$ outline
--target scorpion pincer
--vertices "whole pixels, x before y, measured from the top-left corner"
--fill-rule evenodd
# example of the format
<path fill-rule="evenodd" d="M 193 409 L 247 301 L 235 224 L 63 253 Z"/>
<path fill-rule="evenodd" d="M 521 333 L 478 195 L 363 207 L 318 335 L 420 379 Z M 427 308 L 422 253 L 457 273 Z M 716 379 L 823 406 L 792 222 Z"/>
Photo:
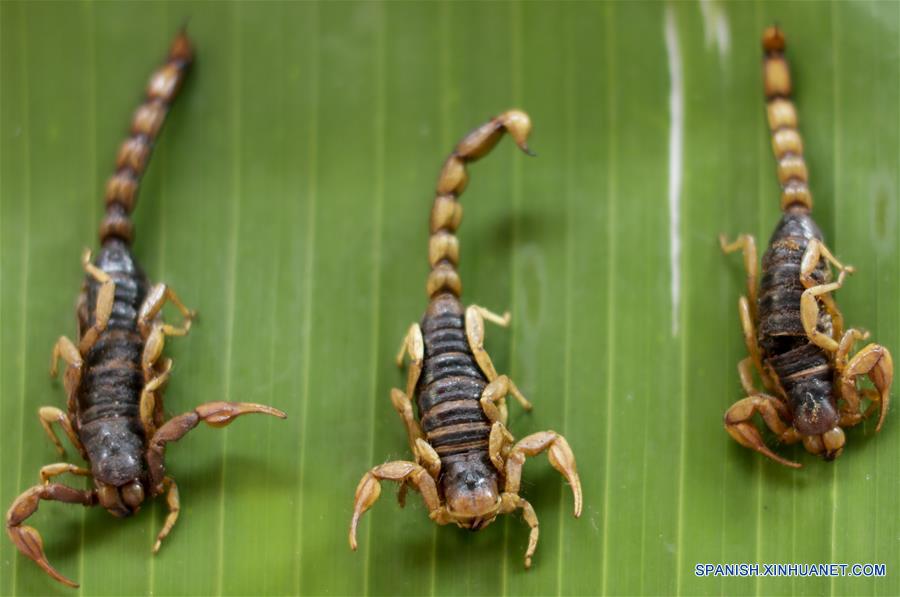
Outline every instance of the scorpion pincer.
<path fill-rule="evenodd" d="M 824 243 L 822 233 L 811 217 L 812 201 L 795 107 L 791 99 L 791 83 L 787 61 L 784 56 L 785 40 L 781 31 L 772 26 L 763 33 L 764 81 L 769 126 L 782 189 L 781 206 L 783 211 L 762 260 L 762 282 L 757 291 L 757 257 L 755 239 L 746 233 L 730 244 L 721 236 L 720 244 L 725 253 L 742 250 L 747 274 L 748 295 L 740 297 L 739 312 L 749 356 L 739 363 L 740 380 L 748 395 L 729 408 L 724 417 L 725 430 L 739 443 L 789 467 L 802 466 L 779 456 L 766 445 L 752 419 L 757 413 L 781 443 L 802 442 L 807 451 L 830 460 L 840 456 L 845 444 L 844 428 L 855 426 L 874 412 L 880 411 L 876 431 L 880 431 L 888 410 L 893 372 L 892 356 L 885 347 L 870 343 L 851 358 L 850 354 L 856 342 L 867 339 L 869 334 L 853 328 L 844 330 L 843 319 L 832 295 L 854 269 L 839 262 Z M 766 392 L 755 389 L 751 371 L 757 370 Z M 875 388 L 860 388 L 857 381 L 867 375 Z M 832 279 L 831 265 L 839 271 L 836 281 Z M 868 401 L 868 408 L 862 408 L 861 399 Z"/>
<path fill-rule="evenodd" d="M 55 407 L 39 408 L 39 421 L 61 455 L 66 453 L 52 426 L 57 423 L 90 468 L 62 462 L 41 468 L 41 483 L 25 491 L 13 503 L 6 516 L 7 533 L 20 552 L 33 560 L 54 579 L 69 586 L 79 586 L 52 567 L 44 553 L 41 535 L 33 528 L 23 524 L 44 500 L 103 507 L 116 517 L 128 517 L 138 512 L 145 499 L 165 493 L 169 512 L 152 551 L 157 551 L 179 517 L 179 494 L 174 480 L 166 474 L 164 459 L 166 443 L 178 440 L 202 421 L 213 426 L 224 426 L 242 414 L 262 413 L 284 418 L 284 412 L 264 405 L 230 402 L 211 402 L 165 421 L 161 395 L 172 368 L 172 359 L 161 359 L 166 336 L 186 336 L 195 312 L 187 309 L 172 289 L 161 283 L 151 286 L 130 250 L 134 232 L 131 218 L 140 179 L 168 111 L 183 82 L 193 58 L 191 44 L 183 32 L 173 41 L 166 63 L 152 75 L 146 90 L 146 100 L 134 114 L 130 136 L 119 149 L 116 172 L 106 185 L 106 212 L 99 231 L 101 248 L 94 260 L 86 250 L 81 261 L 86 274 L 77 309 L 78 342 L 61 336 L 52 351 L 51 375 L 55 376 L 59 357 L 68 364 L 63 380 L 67 396 L 67 413 Z M 92 478 L 93 489 L 80 490 L 50 480 L 65 473 Z M 185 317 L 181 327 L 164 323 L 161 310 L 168 301 Z"/>
<path fill-rule="evenodd" d="M 538 539 L 538 519 L 530 503 L 518 495 L 524 459 L 547 450 L 550 463 L 567 478 L 574 495 L 574 513 L 577 518 L 582 510 L 582 493 L 574 456 L 565 438 L 554 431 L 537 432 L 516 443 L 507 428 L 506 395 L 511 394 L 527 411 L 532 407 L 508 376 L 498 374 L 483 345 L 485 320 L 507 327 L 510 315 L 499 316 L 476 304 L 465 309 L 460 301 L 461 281 L 457 270 L 459 251 L 456 233 L 463 211 L 457 199 L 467 185 L 466 164 L 483 157 L 507 131 L 522 151 L 530 154 L 526 141 L 531 128 L 529 116 L 514 109 L 497 116 L 462 139 L 444 164 L 438 179 L 430 222 L 429 261 L 432 268 L 426 284 L 430 301 L 421 322 L 410 326 L 396 360 L 401 367 L 406 354 L 410 360 L 406 390 L 393 389 L 390 400 L 404 423 L 415 461 L 395 461 L 376 466 L 364 475 L 357 487 L 349 535 L 350 548 L 357 549 L 356 531 L 360 517 L 380 497 L 380 480 L 400 482 L 399 498 L 402 507 L 407 485 L 420 492 L 433 521 L 479 531 L 500 515 L 520 510 L 531 530 L 524 565 L 530 567 Z M 412 398 L 417 400 L 418 418 L 413 414 Z"/>

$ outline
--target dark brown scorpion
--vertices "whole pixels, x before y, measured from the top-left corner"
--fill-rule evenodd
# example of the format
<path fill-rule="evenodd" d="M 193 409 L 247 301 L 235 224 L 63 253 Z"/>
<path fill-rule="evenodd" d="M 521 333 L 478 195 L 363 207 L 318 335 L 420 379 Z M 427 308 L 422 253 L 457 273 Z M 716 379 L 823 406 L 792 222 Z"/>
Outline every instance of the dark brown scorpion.
<path fill-rule="evenodd" d="M 66 463 L 51 464 L 40 469 L 41 483 L 27 490 L 14 501 L 6 516 L 7 533 L 19 550 L 57 580 L 72 587 L 79 586 L 52 567 L 44 554 L 40 533 L 22 523 L 37 510 L 41 499 L 102 507 L 118 518 L 136 514 L 146 498 L 166 493 L 169 512 L 153 548 L 155 554 L 179 517 L 179 494 L 174 480 L 166 474 L 164 459 L 166 443 L 178 440 L 202 421 L 220 428 L 244 413 L 263 413 L 283 418 L 285 413 L 267 406 L 249 403 L 209 402 L 165 422 L 161 395 L 172 369 L 172 359 L 160 359 L 166 336 L 186 336 L 194 315 L 165 283 L 151 286 L 130 250 L 134 230 L 130 216 L 135 203 L 139 181 L 168 111 L 192 63 L 192 49 L 188 38 L 181 32 L 171 46 L 167 62 L 150 77 L 145 101 L 134 114 L 130 135 L 118 152 L 116 172 L 106 185 L 106 213 L 100 227 L 100 251 L 93 261 L 89 249 L 81 259 L 86 275 L 77 309 L 78 343 L 61 336 L 52 351 L 51 375 L 55 376 L 59 357 L 68 365 L 63 379 L 68 399 L 68 413 L 51 406 L 38 410 L 41 424 L 61 455 L 66 453 L 51 424 L 57 423 L 88 465 L 89 469 Z M 93 489 L 82 491 L 50 480 L 65 473 L 93 478 Z M 160 312 L 167 301 L 173 304 L 185 318 L 181 327 L 164 323 Z"/>
<path fill-rule="evenodd" d="M 526 141 L 531 128 L 529 116 L 517 109 L 502 114 L 466 135 L 446 161 L 439 176 L 430 222 L 429 260 L 432 268 L 426 284 L 430 302 L 420 323 L 411 325 L 396 360 L 401 367 L 406 354 L 410 359 L 406 392 L 394 388 L 390 397 L 404 424 L 415 461 L 393 461 L 375 467 L 365 474 L 357 487 L 349 537 L 351 549 L 357 549 L 356 531 L 360 516 L 374 504 L 380 494 L 380 480 L 399 481 L 401 506 L 408 485 L 420 492 L 434 522 L 478 531 L 492 522 L 496 516 L 520 509 L 531 530 L 524 564 L 529 568 L 538 540 L 538 519 L 530 503 L 518 495 L 524 459 L 547 450 L 550 463 L 566 477 L 573 491 L 575 517 L 581 516 L 582 494 L 574 456 L 565 438 L 554 431 L 537 432 L 516 443 L 507 428 L 506 396 L 511 393 L 526 410 L 532 407 L 508 376 L 498 374 L 484 347 L 484 320 L 506 327 L 511 319 L 508 313 L 501 316 L 475 305 L 464 308 L 460 301 L 461 283 L 457 269 L 459 250 L 456 233 L 463 211 L 457 199 L 467 185 L 466 164 L 485 156 L 507 131 L 522 150 L 530 154 Z M 411 398 L 417 398 L 418 418 L 413 414 Z"/>
<path fill-rule="evenodd" d="M 739 363 L 740 380 L 748 396 L 734 404 L 724 415 L 725 430 L 739 443 L 789 467 L 801 466 L 774 453 L 766 445 L 751 418 L 757 413 L 782 443 L 802 441 L 806 450 L 830 460 L 839 456 L 845 444 L 844 428 L 853 426 L 880 409 L 876 431 L 880 431 L 888 410 L 893 372 L 892 358 L 887 348 L 871 343 L 850 358 L 854 343 L 868 338 L 868 333 L 853 328 L 844 330 L 842 316 L 831 294 L 842 286 L 846 276 L 855 270 L 839 262 L 825 245 L 821 231 L 811 217 L 812 201 L 795 108 L 791 96 L 790 74 L 784 54 L 785 40 L 781 31 L 773 26 L 763 34 L 764 64 L 764 84 L 769 125 L 782 189 L 781 207 L 784 213 L 772 236 L 762 262 L 762 284 L 757 292 L 757 255 L 754 237 L 742 234 L 733 244 L 720 237 L 721 248 L 727 253 L 742 249 L 747 273 L 748 296 L 740 297 L 739 311 L 749 356 Z M 752 377 L 753 368 L 760 374 L 766 393 L 755 389 Z M 875 388 L 858 388 L 858 378 L 866 375 Z M 832 282 L 831 265 L 840 272 Z M 869 407 L 863 410 L 861 398 L 869 400 Z"/>

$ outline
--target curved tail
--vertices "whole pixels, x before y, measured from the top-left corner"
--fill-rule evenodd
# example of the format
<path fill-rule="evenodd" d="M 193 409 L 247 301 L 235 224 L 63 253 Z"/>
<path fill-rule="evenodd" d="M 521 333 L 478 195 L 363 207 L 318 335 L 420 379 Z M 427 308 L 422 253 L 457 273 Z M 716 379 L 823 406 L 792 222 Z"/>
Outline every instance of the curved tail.
<path fill-rule="evenodd" d="M 183 30 L 173 41 L 165 64 L 155 71 L 148 82 L 145 101 L 138 107 L 133 116 L 130 136 L 121 144 L 116 161 L 116 172 L 107 182 L 105 194 L 106 212 L 99 229 L 100 243 L 104 244 L 112 238 L 130 244 L 133 238 L 133 226 L 130 216 L 136 202 L 139 183 L 148 161 L 155 141 L 163 125 L 170 106 L 178 93 L 193 59 L 192 45 Z"/>
<path fill-rule="evenodd" d="M 803 155 L 803 142 L 797 127 L 798 122 L 796 109 L 791 98 L 792 88 L 788 63 L 784 55 L 786 43 L 783 33 L 774 25 L 766 29 L 763 35 L 764 63 L 764 87 L 767 105 L 768 122 L 772 136 L 772 147 L 777 163 L 779 181 L 782 187 L 781 205 L 783 212 L 793 206 L 803 207 L 812 210 L 812 198 L 808 184 L 808 171 Z"/>
<path fill-rule="evenodd" d="M 477 160 L 490 152 L 500 139 L 504 132 L 508 132 L 520 149 L 529 155 L 534 155 L 528 148 L 526 141 L 531 129 L 531 121 L 527 114 L 518 110 L 510 110 L 499 115 L 470 133 L 460 141 L 445 162 L 439 176 L 430 220 L 429 261 L 432 268 L 427 281 L 427 291 L 430 299 L 442 293 L 450 293 L 457 297 L 461 295 L 462 285 L 457 269 L 459 255 L 458 240 L 455 234 L 462 218 L 462 207 L 458 201 L 468 182 L 466 164 Z"/>

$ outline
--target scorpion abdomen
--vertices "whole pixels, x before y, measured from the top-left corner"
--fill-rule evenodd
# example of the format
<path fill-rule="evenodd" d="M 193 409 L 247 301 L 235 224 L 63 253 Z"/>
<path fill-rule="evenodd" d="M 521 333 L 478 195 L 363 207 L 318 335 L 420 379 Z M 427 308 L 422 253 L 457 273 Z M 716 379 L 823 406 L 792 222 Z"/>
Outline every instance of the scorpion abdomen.
<path fill-rule="evenodd" d="M 491 425 L 479 402 L 487 380 L 477 364 L 466 337 L 463 307 L 457 298 L 450 294 L 442 294 L 432 300 L 421 323 L 425 350 L 423 368 L 417 389 L 419 416 L 428 442 L 442 459 L 474 452 L 487 452 Z"/>
<path fill-rule="evenodd" d="M 758 341 L 767 354 L 776 355 L 793 349 L 807 341 L 800 314 L 800 299 L 805 289 L 800 279 L 801 262 L 809 242 L 814 239 L 822 241 L 822 233 L 804 208 L 794 208 L 785 213 L 771 236 L 768 248 L 762 259 L 762 276 L 758 301 L 759 313 Z M 826 281 L 827 273 L 824 263 L 820 263 L 813 275 L 818 284 Z M 830 325 L 830 320 L 822 319 L 822 325 Z"/>
<path fill-rule="evenodd" d="M 86 355 L 85 367 L 78 394 L 78 413 L 76 419 L 79 435 L 92 465 L 92 474 L 97 480 L 116 486 L 141 476 L 143 469 L 143 453 L 146 440 L 140 417 L 140 401 L 144 383 L 141 361 L 144 345 L 137 323 L 139 310 L 147 294 L 148 285 L 146 277 L 125 243 L 110 238 L 99 251 L 94 264 L 115 281 L 115 298 L 108 324 Z M 80 322 L 84 331 L 93 324 L 100 283 L 89 274 L 87 278 L 87 320 Z"/>
<path fill-rule="evenodd" d="M 759 324 L 758 339 L 766 360 L 778 378 L 787 396 L 797 430 L 806 435 L 818 435 L 836 426 L 836 412 L 834 408 L 833 369 L 830 358 L 823 349 L 810 341 L 801 321 L 800 299 L 806 289 L 800 278 L 802 260 L 810 240 L 822 240 L 822 233 L 804 207 L 795 207 L 786 211 L 773 233 L 762 261 L 762 276 L 758 306 L 759 310 Z M 817 284 L 825 283 L 831 277 L 823 260 L 811 274 Z M 831 317 L 822 309 L 818 323 L 818 329 L 830 335 L 832 327 Z"/>

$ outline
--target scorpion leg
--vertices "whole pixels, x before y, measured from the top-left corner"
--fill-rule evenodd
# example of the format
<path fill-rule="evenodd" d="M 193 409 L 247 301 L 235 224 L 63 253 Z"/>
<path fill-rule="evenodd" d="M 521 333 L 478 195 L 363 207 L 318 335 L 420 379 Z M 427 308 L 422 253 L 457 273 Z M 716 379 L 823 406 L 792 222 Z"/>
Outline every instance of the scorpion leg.
<path fill-rule="evenodd" d="M 65 336 L 61 336 L 53 347 L 51 356 L 50 375 L 55 378 L 58 372 L 58 361 L 61 357 L 68 365 L 64 374 L 64 386 L 67 396 L 67 407 L 70 415 L 74 414 L 76 393 L 80 384 L 83 368 L 83 360 L 82 355 L 71 340 Z"/>
<path fill-rule="evenodd" d="M 762 381 L 765 388 L 771 392 L 775 392 L 776 384 L 767 370 L 763 367 L 761 354 L 762 352 L 758 342 L 755 320 L 755 314 L 751 305 L 747 298 L 743 296 L 739 298 L 739 313 L 745 342 L 750 358 Z M 744 372 L 740 370 L 741 365 L 739 363 L 739 372 L 741 375 L 742 384 L 745 382 Z M 753 379 L 751 374 L 747 379 Z M 749 390 L 748 393 L 754 393 Z M 744 385 L 745 389 L 748 387 Z"/>
<path fill-rule="evenodd" d="M 747 285 L 747 295 L 739 298 L 739 313 L 746 346 L 751 360 L 759 375 L 765 388 L 770 392 L 777 393 L 777 384 L 763 365 L 756 332 L 758 291 L 758 264 L 756 244 L 753 235 L 741 234 L 734 242 L 728 243 L 725 235 L 720 235 L 719 240 L 722 251 L 726 254 L 742 249 Z M 753 379 L 745 365 L 739 364 L 739 371 L 744 388 L 751 394 L 756 392 L 750 390 L 745 380 Z"/>
<path fill-rule="evenodd" d="M 417 324 L 412 324 L 406 338 L 406 342 L 407 352 L 410 358 L 410 364 L 408 372 L 406 392 L 407 397 L 412 397 L 413 395 L 421 373 L 424 357 L 424 341 L 420 326 Z"/>
<path fill-rule="evenodd" d="M 441 467 L 440 457 L 431 445 L 425 439 L 420 438 L 416 440 L 414 452 L 417 459 L 417 463 L 423 465 L 436 482 L 439 478 Z"/>
<path fill-rule="evenodd" d="M 801 320 L 805 331 L 810 341 L 828 352 L 834 353 L 839 349 L 839 344 L 832 336 L 819 331 L 818 326 L 820 313 L 817 297 L 821 297 L 826 304 L 826 309 L 832 316 L 834 330 L 838 330 L 838 322 L 828 307 L 828 302 L 833 300 L 828 294 L 842 287 L 847 271 L 846 269 L 841 271 L 836 282 L 809 287 L 803 293 L 800 300 Z"/>
<path fill-rule="evenodd" d="M 763 394 L 759 394 L 746 397 L 738 401 L 727 410 L 724 417 L 725 430 L 742 446 L 755 450 L 772 459 L 786 466 L 800 468 L 800 464 L 780 457 L 766 446 L 757 428 L 750 422 L 754 413 L 759 413 L 768 427 L 784 442 L 791 443 L 797 439 L 792 427 L 783 421 L 790 418 L 790 414 L 785 405 L 775 397 Z"/>
<path fill-rule="evenodd" d="M 100 269 L 91 262 L 91 249 L 85 249 L 82 258 L 82 266 L 86 273 L 102 284 L 97 296 L 94 314 L 94 324 L 81 336 L 78 348 L 80 353 L 84 355 L 92 348 L 100 334 L 106 329 L 112 311 L 115 295 L 115 283 L 109 275 Z"/>
<path fill-rule="evenodd" d="M 841 395 L 840 412 L 841 417 L 839 425 L 843 427 L 851 427 L 857 425 L 864 419 L 871 415 L 880 400 L 880 395 L 875 389 L 867 388 L 855 393 L 850 393 L 846 396 Z M 834 366 L 838 381 L 847 367 L 850 353 L 858 341 L 869 339 L 869 332 L 851 328 L 843 334 L 834 357 Z M 860 413 L 859 392 L 872 403 L 864 413 Z"/>
<path fill-rule="evenodd" d="M 754 385 L 754 381 L 752 375 L 753 361 L 752 357 L 749 356 L 738 362 L 738 371 L 742 387 L 748 395 L 755 395 L 761 393 Z"/>
<path fill-rule="evenodd" d="M 49 484 L 50 479 L 56 476 L 68 473 L 79 476 L 91 476 L 90 470 L 68 463 L 56 463 L 41 467 L 39 474 L 41 483 L 45 485 Z"/>
<path fill-rule="evenodd" d="M 496 469 L 501 473 L 505 471 L 505 463 L 509 451 L 509 447 L 514 441 L 513 436 L 501 422 L 497 421 L 492 424 L 489 439 L 489 456 Z"/>
<path fill-rule="evenodd" d="M 819 263 L 823 258 L 839 270 L 839 280 L 843 279 L 843 273 L 852 274 L 856 270 L 851 266 L 846 266 L 837 260 L 828 248 L 820 241 L 812 239 L 806 247 L 801 263 L 800 281 L 807 290 L 815 287 L 819 284 L 812 275 Z M 843 334 L 843 316 L 833 298 L 830 294 L 821 294 L 821 299 L 825 305 L 827 311 L 832 318 L 833 339 L 840 338 Z"/>
<path fill-rule="evenodd" d="M 192 321 L 196 315 L 195 311 L 187 308 L 173 290 L 164 283 L 158 283 L 151 288 L 139 311 L 138 318 L 138 327 L 146 341 L 152 330 L 152 324 L 167 301 L 172 303 L 184 317 L 182 327 L 166 326 L 166 335 L 183 336 L 187 334 L 190 329 Z"/>
<path fill-rule="evenodd" d="M 65 450 L 61 443 L 52 426 L 53 423 L 58 423 L 74 447 L 83 455 L 85 452 L 80 440 L 75 431 L 69 416 L 58 408 L 45 406 L 38 409 L 38 414 L 41 425 L 55 446 L 60 455 L 65 455 Z"/>
<path fill-rule="evenodd" d="M 756 315 L 755 310 L 756 310 L 758 290 L 758 264 L 756 244 L 753 235 L 741 234 L 733 243 L 728 243 L 724 234 L 719 236 L 719 241 L 721 249 L 725 254 L 729 254 L 738 250 L 742 251 L 745 270 L 748 294 L 751 313 L 754 320 Z"/>
<path fill-rule="evenodd" d="M 142 357 L 142 368 L 145 380 L 152 379 L 155 369 L 155 365 L 162 354 L 164 349 L 166 336 L 183 336 L 187 334 L 189 330 L 189 324 L 181 328 L 157 322 L 152 325 L 151 330 L 147 336 Z"/>
<path fill-rule="evenodd" d="M 548 449 L 548 457 L 550 464 L 564 476 L 572 488 L 574 501 L 574 514 L 576 518 L 580 516 L 582 508 L 582 490 L 574 456 L 568 443 L 563 436 L 553 431 L 545 431 L 532 434 L 519 441 L 510 451 L 506 461 L 506 474 L 505 493 L 518 494 L 521 481 L 521 473 L 526 457 L 535 456 Z"/>
<path fill-rule="evenodd" d="M 849 355 L 855 345 L 858 341 L 869 339 L 869 332 L 853 328 L 849 328 L 843 335 L 839 343 L 838 349 L 834 356 L 834 365 L 839 375 L 846 368 L 849 360 Z"/>
<path fill-rule="evenodd" d="M 400 416 L 406 429 L 411 450 L 415 453 L 415 446 L 417 440 L 425 436 L 419 424 L 415 419 L 410 399 L 405 393 L 395 388 L 391 390 L 391 400 L 394 407 Z"/>
<path fill-rule="evenodd" d="M 163 483 L 165 476 L 165 448 L 167 443 L 177 441 L 193 429 L 202 421 L 213 427 L 223 427 L 234 421 L 238 416 L 255 413 L 266 414 L 280 418 L 287 418 L 285 413 L 273 407 L 253 403 L 225 402 L 218 401 L 201 404 L 192 411 L 172 418 L 159 428 L 149 441 L 146 455 L 147 463 L 151 478 L 153 495 L 157 495 L 164 490 Z"/>
<path fill-rule="evenodd" d="M 44 552 L 42 539 L 37 529 L 21 524 L 38 509 L 40 500 L 57 501 L 68 503 L 79 503 L 85 506 L 93 506 L 97 504 L 96 492 L 78 490 L 59 484 L 42 484 L 30 488 L 21 494 L 13 503 L 7 513 L 6 522 L 7 533 L 19 551 L 37 563 L 45 572 L 56 580 L 70 587 L 78 587 L 78 584 L 59 573 L 48 561 Z"/>
<path fill-rule="evenodd" d="M 397 364 L 402 367 L 404 352 L 410 356 L 410 367 L 408 372 L 407 389 L 406 393 L 396 389 L 391 390 L 391 402 L 403 421 L 406 428 L 411 450 L 415 451 L 415 440 L 424 436 L 419 424 L 415 419 L 410 398 L 413 394 L 421 373 L 422 364 L 424 357 L 424 342 L 419 324 L 412 324 L 404 338 L 397 360 Z"/>
<path fill-rule="evenodd" d="M 145 378 L 145 383 L 141 393 L 139 411 L 142 424 L 146 437 L 152 437 L 157 427 L 156 418 L 158 411 L 157 396 L 156 391 L 163 386 L 168 380 L 170 376 L 172 365 L 172 359 L 166 359 L 165 363 L 162 368 L 155 377 L 148 379 Z"/>
<path fill-rule="evenodd" d="M 500 513 L 507 514 L 519 509 L 523 510 L 523 517 L 530 528 L 529 541 L 525 556 L 525 567 L 530 569 L 532 562 L 532 558 L 537 546 L 539 535 L 539 523 L 535 511 L 528 501 L 513 493 L 502 493 L 501 500 Z"/>
<path fill-rule="evenodd" d="M 506 403 L 506 397 L 508 393 L 521 395 L 515 385 L 509 377 L 505 375 L 499 375 L 484 388 L 480 399 L 480 403 L 485 414 L 491 422 L 501 422 L 505 427 L 508 417 L 508 411 Z M 527 410 L 531 410 L 532 405 L 526 401 L 521 405 Z"/>
<path fill-rule="evenodd" d="M 437 483 L 439 479 L 441 467 L 440 457 L 429 443 L 422 438 L 417 438 L 412 446 L 412 450 L 417 464 L 423 465 L 435 481 Z M 400 481 L 400 486 L 396 497 L 401 508 L 405 507 L 405 501 L 410 481 Z"/>
<path fill-rule="evenodd" d="M 484 338 L 484 320 L 487 319 L 499 325 L 507 325 L 509 321 L 508 313 L 503 317 L 498 316 L 481 307 L 474 305 L 466 309 L 465 318 L 466 334 L 469 346 L 480 368 L 491 383 L 498 378 L 498 374 L 488 354 L 483 346 Z M 513 382 L 509 379 L 508 383 L 509 391 L 526 410 L 531 410 L 531 404 L 522 394 Z M 485 317 L 486 313 L 490 317 Z"/>
<path fill-rule="evenodd" d="M 169 511 L 165 520 L 163 527 L 158 534 L 157 539 L 152 550 L 155 555 L 161 548 L 162 541 L 168 536 L 177 520 L 180 512 L 180 503 L 177 485 L 171 477 L 167 476 L 163 480 L 163 491 L 167 491 L 166 500 Z"/>
<path fill-rule="evenodd" d="M 890 401 L 890 389 L 893 377 L 893 364 L 890 352 L 882 346 L 875 344 L 869 344 L 857 353 L 850 361 L 840 375 L 841 395 L 850 407 L 855 405 L 858 413 L 859 393 L 856 383 L 857 378 L 863 375 L 867 375 L 874 385 L 878 395 L 867 393 L 873 403 L 878 402 L 880 407 L 879 421 L 876 427 L 876 432 L 880 431 L 887 413 Z"/>
<path fill-rule="evenodd" d="M 373 505 L 380 495 L 381 489 L 380 480 L 389 480 L 404 483 L 410 483 L 418 489 L 431 515 L 436 516 L 441 509 L 441 504 L 434 479 L 424 467 L 413 462 L 405 461 L 393 461 L 375 467 L 364 475 L 356 489 L 353 515 L 351 521 L 349 533 L 349 541 L 351 549 L 355 551 L 358 547 L 356 533 L 360 517 Z"/>

